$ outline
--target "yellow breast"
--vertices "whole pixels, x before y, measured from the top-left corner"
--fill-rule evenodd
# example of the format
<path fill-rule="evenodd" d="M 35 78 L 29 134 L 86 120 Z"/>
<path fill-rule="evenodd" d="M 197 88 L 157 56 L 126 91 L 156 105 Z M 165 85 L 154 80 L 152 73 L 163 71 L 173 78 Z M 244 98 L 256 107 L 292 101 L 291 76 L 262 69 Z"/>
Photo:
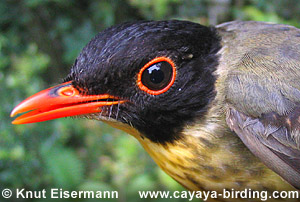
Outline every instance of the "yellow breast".
<path fill-rule="evenodd" d="M 204 191 L 210 190 L 221 192 L 225 189 L 230 190 L 241 190 L 248 189 L 262 191 L 268 191 L 295 190 L 292 186 L 287 183 L 278 175 L 269 169 L 246 148 L 239 138 L 227 128 L 224 124 L 208 120 L 208 122 L 192 126 L 186 127 L 182 134 L 182 138 L 172 143 L 168 143 L 164 145 L 150 141 L 136 130 L 123 124 L 118 123 L 110 124 L 117 128 L 121 129 L 135 137 L 154 160 L 165 172 L 187 189 L 196 191 L 199 190 Z M 240 201 L 231 199 L 228 201 Z"/>

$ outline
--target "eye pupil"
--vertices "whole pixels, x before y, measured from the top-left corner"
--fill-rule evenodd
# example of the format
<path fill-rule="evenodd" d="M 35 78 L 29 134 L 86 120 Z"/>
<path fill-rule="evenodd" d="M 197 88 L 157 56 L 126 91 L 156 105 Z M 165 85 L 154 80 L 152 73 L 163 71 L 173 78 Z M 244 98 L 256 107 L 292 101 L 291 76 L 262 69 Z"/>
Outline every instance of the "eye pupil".
<path fill-rule="evenodd" d="M 153 64 L 146 69 L 142 72 L 142 76 L 141 80 L 143 85 L 145 85 L 148 89 L 153 90 L 160 90 L 166 87 L 170 82 L 172 78 L 173 72 L 173 68 L 171 64 L 166 61 L 162 61 Z"/>
<path fill-rule="evenodd" d="M 148 69 L 148 73 L 150 77 L 150 81 L 153 83 L 157 84 L 161 83 L 164 79 L 165 75 L 164 77 L 164 73 L 165 72 L 161 71 L 160 67 L 160 63 L 156 64 L 155 64 Z"/>

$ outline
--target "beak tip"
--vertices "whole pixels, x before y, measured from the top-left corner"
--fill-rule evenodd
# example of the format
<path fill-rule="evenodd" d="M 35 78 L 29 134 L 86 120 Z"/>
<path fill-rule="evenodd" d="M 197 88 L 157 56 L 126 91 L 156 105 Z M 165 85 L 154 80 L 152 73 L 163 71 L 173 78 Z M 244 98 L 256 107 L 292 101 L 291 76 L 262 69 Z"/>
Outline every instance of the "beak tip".
<path fill-rule="evenodd" d="M 10 113 L 10 117 L 15 117 L 18 113 L 15 109 Z M 17 120 L 16 119 L 14 120 L 10 123 L 15 124 L 13 125 L 19 124 Z"/>
<path fill-rule="evenodd" d="M 15 125 L 18 124 L 19 124 L 17 119 L 16 119 L 11 122 L 11 123 Z M 15 116 L 15 114 L 12 115 L 11 113 L 11 117 Z"/>
<path fill-rule="evenodd" d="M 19 112 L 19 107 L 17 106 L 11 111 L 10 116 L 10 117 L 14 117 L 21 112 Z"/>
<path fill-rule="evenodd" d="M 10 113 L 10 117 L 14 117 L 16 114 L 14 110 Z"/>

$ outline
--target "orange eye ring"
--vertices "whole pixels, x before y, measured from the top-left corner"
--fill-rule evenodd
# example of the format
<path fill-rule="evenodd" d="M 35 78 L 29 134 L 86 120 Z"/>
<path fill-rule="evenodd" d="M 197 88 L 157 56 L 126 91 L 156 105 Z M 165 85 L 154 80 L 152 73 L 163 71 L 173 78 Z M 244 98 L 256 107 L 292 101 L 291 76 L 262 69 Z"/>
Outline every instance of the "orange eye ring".
<path fill-rule="evenodd" d="M 158 95 L 163 93 L 170 89 L 170 87 L 174 84 L 176 76 L 176 68 L 174 63 L 170 58 L 166 57 L 158 57 L 153 59 L 143 66 L 137 76 L 137 84 L 139 88 L 149 94 L 154 95 Z M 142 81 L 142 76 L 144 71 L 156 63 L 160 63 L 158 62 L 166 62 L 170 64 L 172 68 L 172 74 L 171 79 L 168 84 L 168 85 L 161 89 L 157 90 L 153 90 L 144 85 Z"/>

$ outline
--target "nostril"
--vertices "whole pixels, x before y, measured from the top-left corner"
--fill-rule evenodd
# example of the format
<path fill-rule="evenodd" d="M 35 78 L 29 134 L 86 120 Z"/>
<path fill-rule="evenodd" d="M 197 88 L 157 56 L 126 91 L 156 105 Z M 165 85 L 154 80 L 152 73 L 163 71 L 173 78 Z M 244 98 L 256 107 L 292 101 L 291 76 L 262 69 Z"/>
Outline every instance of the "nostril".
<path fill-rule="evenodd" d="M 66 86 L 68 87 L 64 87 L 58 90 L 58 94 L 62 96 L 66 96 L 69 97 L 74 96 L 78 94 L 80 93 L 76 90 L 76 89 L 72 87 L 71 89 L 70 86 Z"/>
<path fill-rule="evenodd" d="M 66 96 L 73 96 L 75 94 L 74 90 L 70 89 L 66 89 L 64 90 L 60 93 Z"/>

